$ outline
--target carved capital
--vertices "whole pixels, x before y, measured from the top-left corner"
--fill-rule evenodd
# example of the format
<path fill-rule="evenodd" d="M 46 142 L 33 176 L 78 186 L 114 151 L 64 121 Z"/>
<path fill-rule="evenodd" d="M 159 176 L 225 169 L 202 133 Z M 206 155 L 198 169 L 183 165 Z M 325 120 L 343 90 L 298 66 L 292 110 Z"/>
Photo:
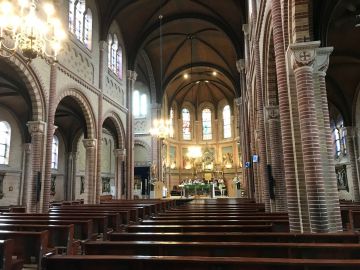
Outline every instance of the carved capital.
<path fill-rule="evenodd" d="M 243 31 L 245 36 L 249 35 L 250 30 L 249 25 L 250 24 L 243 24 L 242 27 L 242 31 Z"/>
<path fill-rule="evenodd" d="M 320 41 L 312 41 L 314 42 L 309 42 L 297 43 L 289 45 L 289 50 L 291 54 L 291 64 L 293 69 L 295 70 L 299 68 L 309 66 L 307 67 L 312 67 L 315 61 L 316 53 L 317 49 L 320 45 Z"/>
<path fill-rule="evenodd" d="M 35 134 L 43 134 L 45 131 L 46 127 L 46 123 L 42 121 L 28 121 L 27 124 L 28 130 L 32 137 Z"/>
<path fill-rule="evenodd" d="M 31 143 L 24 143 L 23 145 L 25 153 L 28 154 L 32 153 L 31 152 L 32 143 L 31 145 Z"/>
<path fill-rule="evenodd" d="M 137 78 L 138 74 L 134 71 L 132 70 L 128 70 L 127 73 L 128 80 L 131 81 L 135 82 Z"/>
<path fill-rule="evenodd" d="M 241 106 L 242 102 L 242 97 L 238 97 L 240 98 L 237 98 L 234 100 L 236 105 L 239 106 Z"/>
<path fill-rule="evenodd" d="M 122 158 L 124 158 L 126 155 L 126 150 L 124 149 L 114 149 L 113 152 L 115 157 Z"/>
<path fill-rule="evenodd" d="M 334 48 L 332 47 L 324 47 L 322 48 L 318 48 L 316 51 L 316 57 L 314 66 L 314 70 L 317 72 L 322 73 L 325 77 L 329 64 L 329 59 L 330 55 L 333 51 Z"/>
<path fill-rule="evenodd" d="M 267 106 L 265 109 L 266 115 L 266 119 L 269 120 L 275 120 L 279 119 L 279 110 L 278 106 Z"/>
<path fill-rule="evenodd" d="M 91 148 L 95 148 L 96 146 L 96 141 L 98 140 L 94 139 L 83 139 L 83 144 L 86 149 Z"/>
<path fill-rule="evenodd" d="M 240 59 L 236 61 L 236 66 L 239 73 L 240 73 L 245 70 L 245 61 L 244 59 Z"/>
<path fill-rule="evenodd" d="M 108 47 L 107 41 L 101 40 L 99 43 L 99 50 L 102 51 L 107 51 Z"/>

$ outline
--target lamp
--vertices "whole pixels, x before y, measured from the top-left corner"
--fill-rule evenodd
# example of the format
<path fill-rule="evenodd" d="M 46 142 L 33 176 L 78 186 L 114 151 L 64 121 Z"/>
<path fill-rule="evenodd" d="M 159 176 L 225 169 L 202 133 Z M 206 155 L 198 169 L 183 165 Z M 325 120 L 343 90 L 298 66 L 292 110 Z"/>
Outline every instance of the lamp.
<path fill-rule="evenodd" d="M 36 5 L 36 0 L 18 0 L 16 4 L 15 1 L 5 1 L 0 2 L 0 44 L 1 56 L 5 57 L 9 57 L 18 52 L 22 54 L 25 59 L 29 62 L 39 56 L 49 62 L 57 61 L 55 60 L 61 48 L 61 43 L 65 38 L 66 34 L 62 29 L 60 20 L 54 16 L 55 10 L 54 6 L 49 3 L 44 3 L 42 10 L 39 10 Z M 11 53 L 6 55 L 4 51 Z"/>
<path fill-rule="evenodd" d="M 198 158 L 202 157 L 202 152 L 201 147 L 195 146 L 191 146 L 193 147 L 189 147 L 187 155 L 190 158 L 194 172 L 194 179 L 196 176 L 196 169 L 195 162 Z"/>
<path fill-rule="evenodd" d="M 151 137 L 152 136 L 154 136 L 160 139 L 165 139 L 173 135 L 173 128 L 171 127 L 170 120 L 158 119 L 160 120 L 156 119 L 153 122 L 153 126 L 150 130 Z"/>

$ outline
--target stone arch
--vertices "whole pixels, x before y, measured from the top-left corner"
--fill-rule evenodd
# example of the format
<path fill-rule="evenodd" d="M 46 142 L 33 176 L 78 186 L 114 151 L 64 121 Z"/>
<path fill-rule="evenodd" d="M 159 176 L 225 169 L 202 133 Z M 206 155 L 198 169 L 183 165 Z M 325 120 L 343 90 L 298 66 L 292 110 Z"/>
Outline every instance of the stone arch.
<path fill-rule="evenodd" d="M 27 64 L 24 59 L 21 58 L 17 53 L 7 58 L 2 58 L 2 60 L 12 68 L 20 77 L 23 81 L 26 87 L 29 92 L 30 97 L 32 106 L 32 121 L 46 121 L 46 106 L 44 89 L 44 84 L 40 76 L 37 75 L 32 65 Z"/>
<path fill-rule="evenodd" d="M 146 142 L 139 140 L 135 139 L 134 142 L 134 146 L 137 145 L 139 145 L 143 147 L 148 151 L 148 156 L 147 158 L 150 162 L 151 160 L 151 148 Z"/>
<path fill-rule="evenodd" d="M 67 88 L 67 90 L 63 91 L 62 94 L 57 97 L 56 103 L 56 107 L 60 104 L 61 100 L 68 96 L 73 98 L 77 101 L 81 108 L 86 122 L 87 132 L 87 137 L 90 138 L 96 138 L 96 132 L 95 119 L 93 111 L 91 106 L 87 98 L 78 90 L 74 88 Z"/>
<path fill-rule="evenodd" d="M 117 134 L 117 145 L 118 149 L 124 149 L 125 147 L 125 133 L 123 124 L 121 119 L 118 114 L 113 111 L 106 112 L 103 118 L 102 126 L 106 119 L 110 119 L 113 123 L 115 126 Z"/>

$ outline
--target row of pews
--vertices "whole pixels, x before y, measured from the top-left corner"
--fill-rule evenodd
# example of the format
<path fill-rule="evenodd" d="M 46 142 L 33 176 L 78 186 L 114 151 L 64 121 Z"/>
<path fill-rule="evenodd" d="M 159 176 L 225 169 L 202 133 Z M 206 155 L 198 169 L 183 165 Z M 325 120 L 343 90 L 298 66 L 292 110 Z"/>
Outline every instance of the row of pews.
<path fill-rule="evenodd" d="M 130 223 L 119 231 L 113 230 L 107 233 L 107 237 L 88 241 L 83 244 L 82 255 L 54 255 L 46 256 L 43 261 L 44 269 L 58 270 L 62 269 L 73 270 L 83 269 L 92 270 L 100 268 L 109 270 L 122 269 L 169 269 L 176 270 L 180 269 L 215 270 L 236 269 L 257 270 L 282 269 L 291 270 L 360 269 L 360 235 L 351 232 L 343 233 L 319 234 L 301 234 L 289 233 L 288 217 L 286 213 L 265 213 L 263 204 L 257 204 L 249 200 L 224 199 L 220 200 L 198 200 L 179 206 L 165 207 L 148 215 L 146 209 L 143 217 L 139 218 L 140 222 Z M 101 208 L 110 206 L 115 209 L 125 204 L 121 201 L 110 201 L 102 203 Z"/>
<path fill-rule="evenodd" d="M 282 269 L 296 270 L 345 269 L 360 269 L 360 234 L 352 232 L 324 234 L 301 234 L 289 233 L 288 217 L 286 213 L 266 213 L 263 204 L 259 204 L 247 199 L 219 199 L 215 200 L 196 200 L 189 202 L 185 200 L 105 200 L 98 204 L 84 204 L 80 201 L 54 202 L 47 213 L 24 213 L 25 208 L 17 207 L 4 209 L 0 216 L 0 269 L 15 270 L 30 266 L 40 270 L 121 269 L 217 269 L 246 269 L 253 270 Z M 360 210 L 360 205 L 353 203 L 341 203 L 344 228 L 356 230 L 356 215 Z"/>

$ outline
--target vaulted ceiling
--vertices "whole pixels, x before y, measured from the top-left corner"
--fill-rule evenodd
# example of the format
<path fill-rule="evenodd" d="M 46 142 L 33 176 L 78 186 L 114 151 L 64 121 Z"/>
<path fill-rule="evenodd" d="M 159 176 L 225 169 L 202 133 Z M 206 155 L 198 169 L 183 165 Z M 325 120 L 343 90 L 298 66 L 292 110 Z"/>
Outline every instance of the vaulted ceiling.
<path fill-rule="evenodd" d="M 129 68 L 137 70 L 138 79 L 156 89 L 158 103 L 162 98 L 165 89 L 169 99 L 196 102 L 209 101 L 215 103 L 224 98 L 230 100 L 239 95 L 239 75 L 236 68 L 236 60 L 243 57 L 243 39 L 242 24 L 246 23 L 245 0 L 123 0 L 99 0 L 98 4 L 101 15 L 104 20 L 102 24 L 102 37 L 106 37 L 108 28 L 113 20 L 117 20 L 122 32 L 129 63 Z M 186 79 L 182 76 L 186 73 L 190 76 Z"/>

